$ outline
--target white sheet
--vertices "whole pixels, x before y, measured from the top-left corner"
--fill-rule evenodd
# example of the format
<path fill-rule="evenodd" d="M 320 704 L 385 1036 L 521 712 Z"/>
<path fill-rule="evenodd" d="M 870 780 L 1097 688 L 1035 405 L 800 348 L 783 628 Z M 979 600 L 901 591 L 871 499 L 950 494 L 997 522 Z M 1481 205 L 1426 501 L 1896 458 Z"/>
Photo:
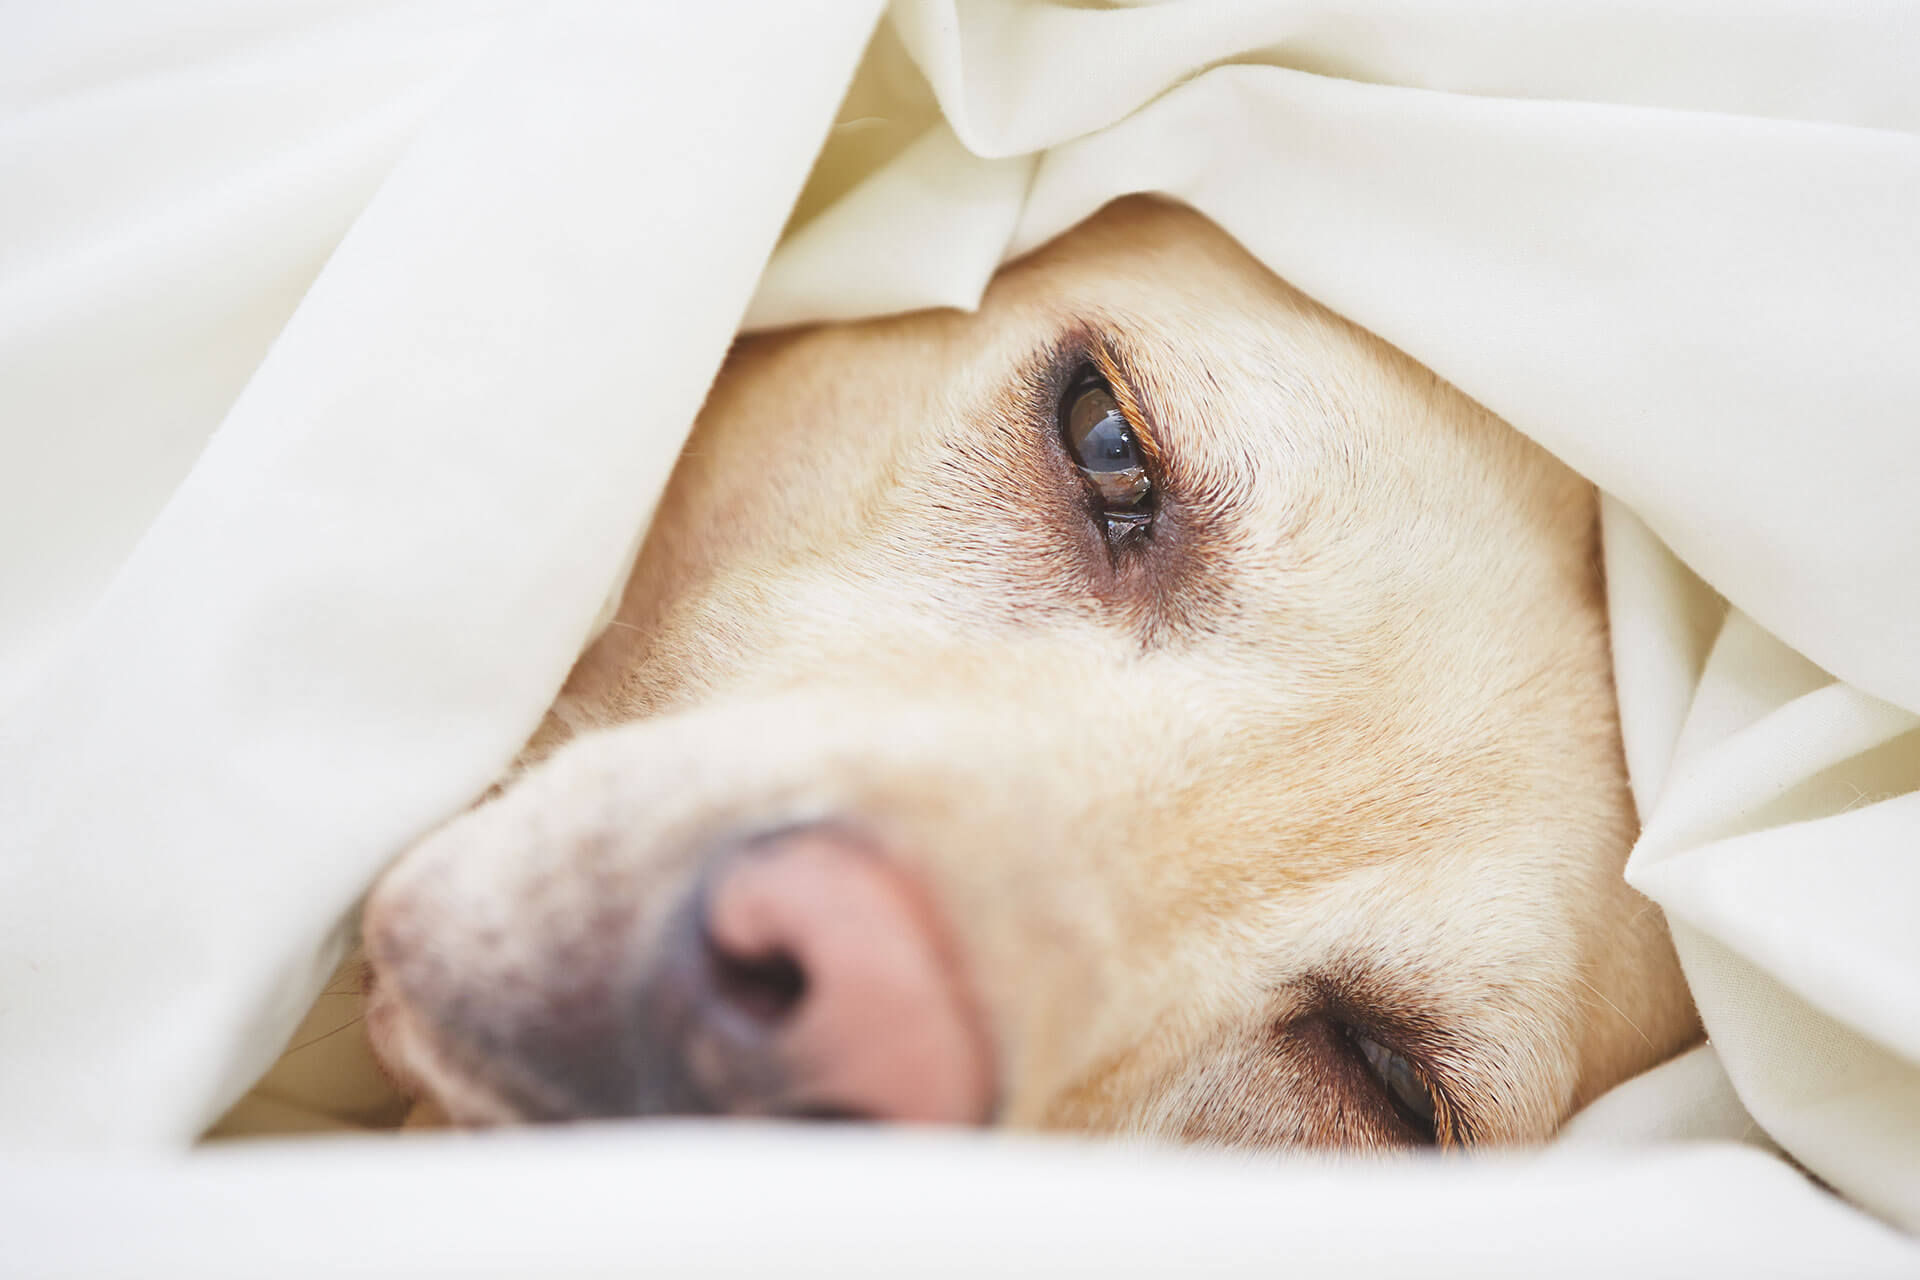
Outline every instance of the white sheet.
<path fill-rule="evenodd" d="M 1777 1161 L 1747 1149 L 1704 1145 L 1630 1157 L 1343 1166 L 1119 1151 L 1095 1146 L 911 1132 L 887 1135 L 660 1124 L 529 1135 L 321 1141 L 218 1148 L 178 1161 L 43 1162 L 7 1185 L 8 1275 L 19 1280 L 50 1276 L 244 1278 L 406 1277 L 797 1276 L 1299 1277 L 1303 1280 L 1419 1275 L 1614 1280 L 1624 1277 L 1907 1277 L 1915 1271 L 1913 1243 L 1817 1194 Z"/>
<path fill-rule="evenodd" d="M 481 789 L 530 729 L 617 581 L 707 380 L 734 327 L 971 302 L 996 266 L 1125 190 L 1162 190 L 1201 207 L 1283 276 L 1431 365 L 1607 488 L 1606 547 L 1628 763 L 1646 826 L 1628 877 L 1666 909 L 1725 1074 L 1765 1132 L 1837 1190 L 1886 1219 L 1920 1230 L 1920 659 L 1920 76 L 1920 12 L 1900 3 L 1453 4 L 1214 1 L 1114 10 L 902 2 L 867 49 L 872 5 L 339 4 L 91 1 L 9 10 L 0 70 L 0 697 L 0 1132 L 9 1144 L 163 1149 L 185 1143 L 265 1066 L 325 977 L 356 898 L 381 862 Z M 1567 1222 L 1549 1216 L 1520 1237 L 1539 1249 Z M 799 193 L 785 247 L 759 273 Z"/>

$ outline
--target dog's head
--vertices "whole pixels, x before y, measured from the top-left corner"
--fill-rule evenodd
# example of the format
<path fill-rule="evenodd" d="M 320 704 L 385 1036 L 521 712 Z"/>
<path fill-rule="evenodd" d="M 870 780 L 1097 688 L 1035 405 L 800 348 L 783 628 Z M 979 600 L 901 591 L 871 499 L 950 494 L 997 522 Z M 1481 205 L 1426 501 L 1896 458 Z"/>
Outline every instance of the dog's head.
<path fill-rule="evenodd" d="M 1618 742 L 1589 486 L 1426 370 L 1290 290 L 1196 214 L 1134 199 L 1001 274 L 976 314 L 925 314 L 743 341 L 722 373 L 648 538 L 616 624 L 581 660 L 517 780 L 401 858 L 369 901 L 375 1043 L 394 1070 L 466 1122 L 665 1112 L 837 1115 L 1076 1128 L 1232 1142 L 1376 1147 L 1545 1137 L 1579 1102 L 1681 1047 L 1696 1029 L 1661 919 L 1619 876 L 1635 828 Z"/>

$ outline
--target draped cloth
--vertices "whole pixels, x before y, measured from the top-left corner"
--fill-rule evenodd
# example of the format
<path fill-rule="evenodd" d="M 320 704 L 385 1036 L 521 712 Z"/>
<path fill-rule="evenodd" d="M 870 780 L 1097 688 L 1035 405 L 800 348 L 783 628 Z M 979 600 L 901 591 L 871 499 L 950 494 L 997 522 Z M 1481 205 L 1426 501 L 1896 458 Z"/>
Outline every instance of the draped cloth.
<path fill-rule="evenodd" d="M 707 385 L 737 330 L 975 303 L 994 270 L 1126 192 L 1155 191 L 1199 208 L 1283 278 L 1432 367 L 1600 486 L 1617 686 L 1631 782 L 1644 827 L 1626 876 L 1665 912 L 1711 1041 L 1576 1119 L 1547 1179 L 1589 1142 L 1764 1139 L 1866 1214 L 1920 1232 L 1920 336 L 1920 12 L 1897 0 L 1679 0 L 1658 6 L 1519 0 L 1209 0 L 1103 8 L 982 1 L 660 5 L 429 0 L 75 0 L 7 9 L 0 59 L 0 1150 L 90 1148 L 105 1162 L 184 1147 L 270 1063 L 346 946 L 358 897 L 394 854 L 478 795 L 513 757 L 608 610 Z M 1825 1195 L 1797 1177 L 1766 1177 L 1706 1215 Z M 1829 1260 L 1888 1245 L 1867 1217 L 1834 1214 Z M 1691 1186 L 1683 1161 L 1647 1156 L 1647 1178 Z"/>

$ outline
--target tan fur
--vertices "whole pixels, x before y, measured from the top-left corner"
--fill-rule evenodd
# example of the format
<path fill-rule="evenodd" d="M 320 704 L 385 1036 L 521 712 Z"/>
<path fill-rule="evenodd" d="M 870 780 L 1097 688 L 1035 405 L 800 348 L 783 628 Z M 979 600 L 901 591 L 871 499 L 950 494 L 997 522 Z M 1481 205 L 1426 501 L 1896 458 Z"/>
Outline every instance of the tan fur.
<path fill-rule="evenodd" d="M 1443 1141 L 1543 1139 L 1572 1109 L 1698 1035 L 1662 920 L 1619 875 L 1634 829 L 1613 708 L 1591 486 L 1426 370 L 1287 288 L 1197 214 L 1135 198 L 1002 273 L 976 314 L 923 314 L 741 341 L 720 377 L 643 550 L 614 626 L 583 656 L 511 786 L 402 858 L 368 908 L 376 1044 L 394 1068 L 466 1121 L 509 1119 L 438 1046 L 416 996 L 505 1040 L 534 990 L 587 999 L 636 922 L 649 929 L 686 887 L 700 850 L 726 834 L 819 815 L 856 820 L 925 880 L 945 917 L 995 1045 L 1003 1123 L 1239 1143 L 1386 1147 L 1402 1138 L 1327 1019 L 1373 1026 L 1423 1062 L 1442 1089 Z M 1089 343 L 1159 456 L 1166 504 L 1147 553 L 1111 560 L 1060 445 L 1041 379 L 1051 352 Z"/>

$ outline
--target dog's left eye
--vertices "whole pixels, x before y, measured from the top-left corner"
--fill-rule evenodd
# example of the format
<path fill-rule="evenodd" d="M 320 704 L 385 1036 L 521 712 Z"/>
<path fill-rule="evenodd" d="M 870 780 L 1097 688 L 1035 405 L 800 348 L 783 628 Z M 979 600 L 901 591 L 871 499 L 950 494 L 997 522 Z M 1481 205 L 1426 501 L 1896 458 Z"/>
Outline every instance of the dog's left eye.
<path fill-rule="evenodd" d="M 1435 1141 L 1437 1108 L 1432 1092 L 1420 1074 L 1404 1056 L 1387 1048 L 1362 1031 L 1349 1026 L 1347 1034 L 1402 1119 L 1427 1142 Z"/>
<path fill-rule="evenodd" d="M 1098 512 L 1112 534 L 1145 525 L 1151 518 L 1152 485 L 1138 435 L 1103 376 L 1088 366 L 1072 380 L 1060 405 L 1060 426 L 1064 443 L 1092 491 Z"/>

